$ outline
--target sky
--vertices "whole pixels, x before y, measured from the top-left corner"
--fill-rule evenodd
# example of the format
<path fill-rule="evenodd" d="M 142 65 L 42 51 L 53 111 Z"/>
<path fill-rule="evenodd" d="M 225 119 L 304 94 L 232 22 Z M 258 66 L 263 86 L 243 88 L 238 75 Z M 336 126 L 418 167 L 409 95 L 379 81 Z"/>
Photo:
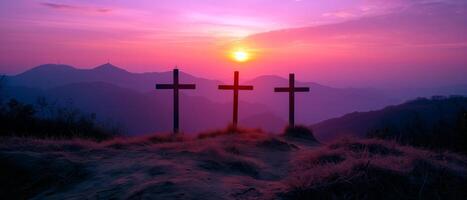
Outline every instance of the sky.
<path fill-rule="evenodd" d="M 240 70 L 243 78 L 274 74 L 285 77 L 291 72 L 295 72 L 298 79 L 340 87 L 383 87 L 387 88 L 410 87 L 429 87 L 467 83 L 467 2 L 460 0 L 242 0 L 228 1 L 206 0 L 2 0 L 0 6 L 0 73 L 17 74 L 41 64 L 50 63 L 68 64 L 80 68 L 92 68 L 108 62 L 132 72 L 167 71 L 176 66 L 182 70 L 198 76 L 223 80 L 231 78 L 233 70 Z M 234 51 L 245 51 L 251 58 L 245 62 L 236 62 L 231 56 Z"/>

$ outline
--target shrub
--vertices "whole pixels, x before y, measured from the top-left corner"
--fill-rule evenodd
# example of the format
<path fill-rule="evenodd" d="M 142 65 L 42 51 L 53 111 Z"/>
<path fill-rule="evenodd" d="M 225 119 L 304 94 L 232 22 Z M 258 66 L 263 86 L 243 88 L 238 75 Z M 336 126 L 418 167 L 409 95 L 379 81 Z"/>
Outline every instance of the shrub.
<path fill-rule="evenodd" d="M 81 113 L 78 109 L 57 107 L 54 110 L 55 116 L 43 117 L 39 116 L 37 110 L 34 105 L 22 103 L 12 98 L 7 104 L 0 104 L 0 136 L 20 136 L 25 137 L 48 138 L 64 139 L 77 138 L 86 138 L 100 141 L 108 139 L 119 134 L 119 130 L 115 128 L 111 128 L 105 127 L 97 123 L 95 114 L 88 115 Z"/>

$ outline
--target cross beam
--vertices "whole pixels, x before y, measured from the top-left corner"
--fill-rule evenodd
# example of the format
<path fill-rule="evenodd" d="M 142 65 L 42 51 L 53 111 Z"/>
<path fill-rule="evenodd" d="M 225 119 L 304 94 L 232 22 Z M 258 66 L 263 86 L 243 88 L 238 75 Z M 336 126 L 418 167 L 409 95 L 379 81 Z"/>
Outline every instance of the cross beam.
<path fill-rule="evenodd" d="M 233 90 L 234 95 L 233 96 L 233 122 L 232 122 L 235 129 L 237 127 L 238 119 L 238 96 L 239 90 L 253 90 L 253 86 L 249 85 L 239 85 L 239 73 L 240 72 L 236 71 L 234 73 L 234 84 L 232 85 L 220 85 L 219 84 L 218 89 L 223 90 Z"/>
<path fill-rule="evenodd" d="M 309 87 L 295 87 L 295 77 L 293 73 L 289 74 L 289 87 L 280 87 L 274 88 L 274 92 L 288 92 L 289 94 L 289 126 L 294 127 L 295 125 L 294 113 L 295 103 L 295 92 L 308 92 L 310 91 Z"/>
<path fill-rule="evenodd" d="M 174 68 L 173 73 L 173 84 L 156 84 L 156 89 L 172 89 L 173 91 L 173 109 L 174 107 L 173 116 L 173 132 L 178 134 L 179 130 L 179 90 L 182 89 L 195 89 L 197 85 L 193 84 L 180 84 L 179 81 L 179 70 Z"/>

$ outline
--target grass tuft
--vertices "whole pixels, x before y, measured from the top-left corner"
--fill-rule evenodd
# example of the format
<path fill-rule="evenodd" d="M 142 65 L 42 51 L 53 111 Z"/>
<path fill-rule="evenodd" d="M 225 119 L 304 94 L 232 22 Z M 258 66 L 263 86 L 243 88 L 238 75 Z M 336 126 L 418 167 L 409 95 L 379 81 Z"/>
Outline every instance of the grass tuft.
<path fill-rule="evenodd" d="M 316 138 L 314 136 L 312 130 L 304 126 L 287 126 L 283 132 L 282 136 L 289 138 L 305 139 L 306 140 L 314 141 L 318 142 Z"/>

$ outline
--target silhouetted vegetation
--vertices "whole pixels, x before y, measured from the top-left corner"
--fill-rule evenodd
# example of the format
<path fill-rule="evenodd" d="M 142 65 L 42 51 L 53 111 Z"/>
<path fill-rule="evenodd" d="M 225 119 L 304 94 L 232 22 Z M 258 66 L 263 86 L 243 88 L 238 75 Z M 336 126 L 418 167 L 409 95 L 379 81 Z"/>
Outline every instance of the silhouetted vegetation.
<path fill-rule="evenodd" d="M 6 79 L 4 75 L 0 75 L 0 104 L 2 104 L 3 103 L 5 91 L 4 92 L 5 88 L 5 85 Z"/>
<path fill-rule="evenodd" d="M 318 142 L 317 141 L 313 134 L 312 130 L 304 126 L 287 126 L 284 131 L 283 135 L 286 137 L 304 139 L 314 141 Z"/>
<path fill-rule="evenodd" d="M 74 138 L 82 138 L 98 140 L 99 141 L 111 138 L 119 133 L 119 129 L 105 127 L 96 123 L 96 114 L 84 114 L 78 110 L 70 107 L 61 107 L 57 105 L 49 105 L 45 99 L 39 98 L 36 105 L 23 103 L 13 99 L 11 99 L 5 103 L 0 103 L 0 136 L 15 136 L 26 137 L 49 138 L 65 139 Z"/>
<path fill-rule="evenodd" d="M 418 98 L 403 105 L 410 108 L 410 112 L 406 112 L 398 117 L 403 123 L 398 123 L 394 121 L 395 117 L 388 117 L 385 122 L 369 131 L 367 136 L 371 138 L 376 138 L 396 140 L 401 143 L 424 147 L 427 148 L 444 150 L 446 149 L 459 152 L 467 153 L 467 98 L 459 96 L 444 97 L 442 96 L 435 96 L 430 99 L 424 98 Z"/>
<path fill-rule="evenodd" d="M 56 158 L 52 156 L 39 156 L 35 154 L 20 154 L 13 152 L 2 152 L 0 155 L 0 165 L 2 166 L 2 170 L 0 170 L 0 195 L 5 199 L 30 199 L 41 192 L 48 189 L 55 188 L 63 188 L 63 185 L 76 184 L 84 180 L 89 176 L 89 173 L 85 167 L 81 163 L 71 161 L 65 158 Z"/>

